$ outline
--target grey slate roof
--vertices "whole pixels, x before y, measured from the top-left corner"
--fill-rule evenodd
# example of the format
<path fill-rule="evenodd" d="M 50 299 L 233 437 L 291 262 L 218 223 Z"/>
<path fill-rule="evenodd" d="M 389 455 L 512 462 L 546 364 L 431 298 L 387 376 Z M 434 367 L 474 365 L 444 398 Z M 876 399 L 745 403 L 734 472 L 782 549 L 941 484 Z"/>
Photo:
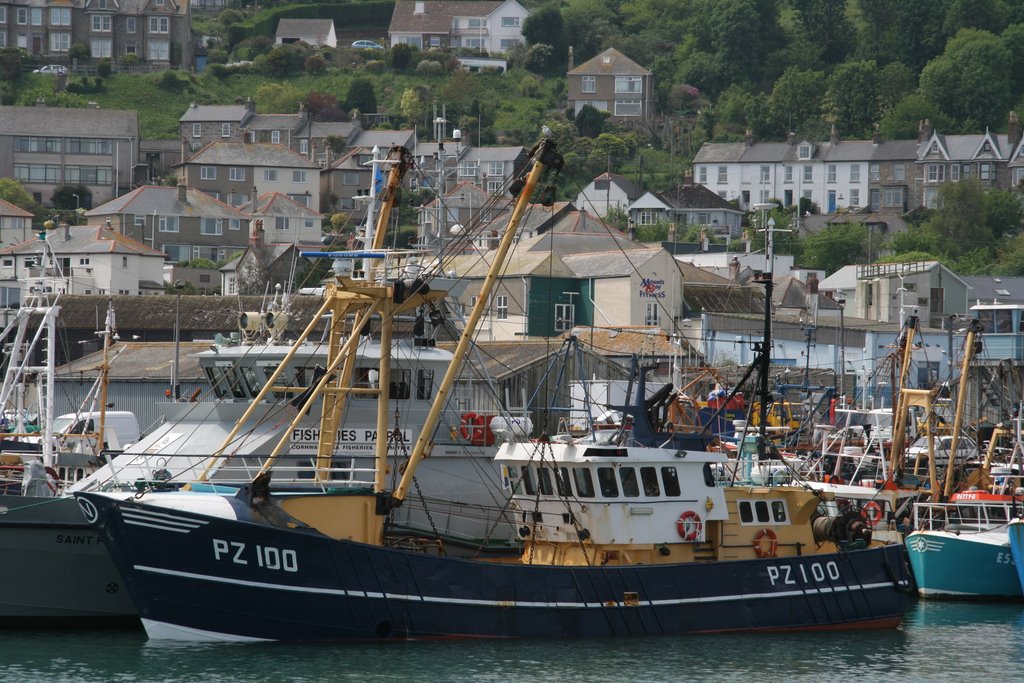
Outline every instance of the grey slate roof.
<path fill-rule="evenodd" d="M 32 213 L 17 206 L 5 200 L 0 199 L 0 216 L 28 218 L 34 217 Z"/>
<path fill-rule="evenodd" d="M 979 300 L 983 303 L 991 303 L 995 301 L 1002 303 L 1024 303 L 1024 277 L 995 276 L 964 276 L 963 280 L 969 285 L 968 296 L 969 305 L 973 305 Z"/>
<path fill-rule="evenodd" d="M 608 48 L 601 53 L 571 70 L 567 74 L 574 75 L 631 75 L 650 76 L 651 72 L 614 48 Z"/>
<path fill-rule="evenodd" d="M 333 26 L 333 20 L 329 19 L 312 19 L 290 18 L 281 18 L 277 26 L 276 36 L 283 38 L 289 37 L 316 36 L 323 38 L 329 35 L 330 30 Z"/>
<path fill-rule="evenodd" d="M 395 5 L 389 28 L 390 32 L 413 33 L 447 33 L 452 26 L 452 21 L 455 16 L 472 17 L 486 17 L 501 6 L 504 2 L 479 0 L 459 1 L 446 0 L 417 2 L 413 0 L 398 0 Z M 416 5 L 422 4 L 424 12 L 416 14 Z"/>
<path fill-rule="evenodd" d="M 230 165 L 243 166 L 265 166 L 287 168 L 318 168 L 317 164 L 281 144 L 228 142 L 216 141 L 202 148 L 184 163 L 193 164 Z"/>
<path fill-rule="evenodd" d="M 255 213 L 271 216 L 284 216 L 291 217 L 300 216 L 310 218 L 322 218 L 322 214 L 295 201 L 286 195 L 278 192 L 268 192 L 259 197 Z M 251 207 L 252 201 L 239 207 L 245 211 L 252 211 Z"/>
<path fill-rule="evenodd" d="M 688 184 L 682 183 L 675 186 L 664 192 L 654 194 L 668 206 L 678 209 L 716 209 L 732 211 L 738 213 L 743 213 L 733 205 L 703 185 L 697 184 Z"/>
<path fill-rule="evenodd" d="M 383 151 L 395 145 L 411 148 L 415 138 L 415 130 L 360 130 L 350 145 L 351 147 L 358 146 L 372 149 L 376 145 Z"/>
<path fill-rule="evenodd" d="M 306 121 L 306 117 L 301 114 L 255 114 L 250 119 L 245 122 L 245 128 L 252 130 L 296 130 L 302 127 Z"/>
<path fill-rule="evenodd" d="M 187 123 L 196 122 L 242 122 L 251 111 L 244 105 L 197 105 L 193 102 L 178 121 Z"/>
<path fill-rule="evenodd" d="M 55 254 L 96 254 L 101 253 L 132 254 L 165 257 L 163 253 L 105 227 L 83 226 L 70 226 L 67 230 L 71 240 L 65 240 L 65 228 L 61 227 L 48 232 L 47 239 Z M 0 249 L 0 254 L 6 255 L 39 253 L 40 241 L 37 236 L 30 240 L 4 249 Z"/>
<path fill-rule="evenodd" d="M 177 187 L 152 186 L 143 186 L 92 209 L 86 212 L 86 216 L 106 216 L 127 213 L 175 216 L 198 216 L 212 218 L 226 218 L 249 219 L 247 214 L 199 190 L 192 188 L 187 189 L 186 202 L 179 201 Z"/>
<path fill-rule="evenodd" d="M 110 110 L 95 108 L 74 108 L 35 106 L 28 107 L 18 106 L 0 106 L 0 135 L 26 135 L 57 136 L 77 138 L 88 137 L 138 138 L 138 117 L 136 111 Z"/>
<path fill-rule="evenodd" d="M 660 249 L 650 249 L 648 253 L 638 250 L 631 251 L 627 254 L 617 250 L 604 252 L 592 253 L 568 254 L 562 257 L 563 262 L 579 277 L 594 278 L 631 276 L 648 261 L 658 255 Z"/>

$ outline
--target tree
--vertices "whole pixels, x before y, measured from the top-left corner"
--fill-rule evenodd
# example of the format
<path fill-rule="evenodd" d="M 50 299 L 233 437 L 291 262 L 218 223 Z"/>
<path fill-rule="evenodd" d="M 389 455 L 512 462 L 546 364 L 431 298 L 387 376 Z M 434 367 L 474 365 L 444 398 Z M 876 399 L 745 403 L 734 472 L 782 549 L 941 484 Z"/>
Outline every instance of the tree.
<path fill-rule="evenodd" d="M 388 62 L 391 67 L 398 70 L 404 70 L 410 64 L 412 57 L 412 49 L 407 43 L 397 43 L 390 48 L 388 55 Z"/>
<path fill-rule="evenodd" d="M 403 92 L 400 102 L 400 111 L 409 123 L 414 123 L 420 120 L 424 115 L 426 111 L 426 103 L 421 89 L 415 88 L 407 88 Z"/>
<path fill-rule="evenodd" d="M 858 138 L 867 137 L 877 119 L 878 109 L 878 70 L 874 61 L 845 62 L 837 67 L 829 81 L 829 86 L 825 98 L 825 107 L 829 122 L 835 126 L 841 135 Z"/>
<path fill-rule="evenodd" d="M 1009 69 L 1012 55 L 997 37 L 987 32 L 974 29 L 963 29 L 948 43 L 944 53 L 927 64 L 921 74 L 920 89 L 923 95 L 940 106 L 945 113 L 964 128 L 972 128 L 998 125 L 1010 105 L 1010 90 L 1011 76 Z"/>
<path fill-rule="evenodd" d="M 1024 213 L 1019 196 L 1016 192 L 996 189 L 991 189 L 985 192 L 984 201 L 986 223 L 994 238 L 998 240 L 1007 235 L 1015 235 L 1020 232 L 1024 218 Z"/>
<path fill-rule="evenodd" d="M 305 96 L 304 101 L 306 108 L 315 119 L 319 121 L 348 121 L 347 114 L 339 107 L 335 96 L 327 92 L 311 91 Z"/>
<path fill-rule="evenodd" d="M 853 27 L 846 15 L 846 3 L 833 0 L 792 0 L 792 5 L 796 11 L 798 20 L 804 35 L 812 36 L 820 51 L 821 60 L 830 64 L 837 64 L 843 61 L 853 46 Z"/>
<path fill-rule="evenodd" d="M 327 64 L 326 60 L 320 55 L 314 54 L 306 58 L 304 64 L 304 69 L 308 74 L 319 75 L 326 72 Z"/>
<path fill-rule="evenodd" d="M 802 131 L 808 123 L 820 119 L 823 99 L 825 91 L 823 74 L 812 71 L 804 71 L 794 68 L 788 68 L 775 83 L 769 101 L 770 111 L 778 129 L 788 132 Z"/>
<path fill-rule="evenodd" d="M 939 199 L 940 207 L 924 226 L 927 232 L 935 236 L 941 254 L 954 259 L 960 256 L 965 248 L 976 247 L 983 247 L 991 250 L 994 243 L 992 232 L 986 221 L 984 194 L 979 182 L 974 178 L 967 178 L 955 183 L 947 183 L 939 189 Z"/>
<path fill-rule="evenodd" d="M 64 210 L 74 210 L 80 208 L 90 208 L 92 199 L 91 192 L 87 186 L 80 184 L 73 184 L 59 186 L 54 190 L 51 199 L 54 208 Z"/>
<path fill-rule="evenodd" d="M 24 188 L 19 181 L 13 178 L 0 178 L 0 199 L 8 202 L 20 208 L 31 211 L 35 211 L 38 205 L 31 196 Z"/>
<path fill-rule="evenodd" d="M 365 113 L 372 113 L 378 111 L 378 106 L 372 83 L 370 80 L 363 78 L 355 78 L 351 83 L 345 101 L 345 108 L 350 111 L 355 109 Z"/>
<path fill-rule="evenodd" d="M 618 18 L 614 7 L 606 0 L 569 0 L 561 12 L 564 24 L 567 44 L 573 47 L 576 64 L 580 64 L 596 55 L 611 43 L 613 39 L 621 35 L 621 30 L 617 25 Z"/>
<path fill-rule="evenodd" d="M 539 9 L 525 19 L 522 25 L 522 34 L 528 46 L 539 45 L 547 45 L 551 47 L 553 55 L 552 59 L 553 63 L 559 63 L 559 54 L 563 64 L 568 55 L 565 40 L 565 29 L 562 14 L 556 5 L 548 5 Z"/>
<path fill-rule="evenodd" d="M 264 72 L 273 77 L 279 78 L 291 74 L 296 73 L 302 69 L 308 51 L 295 44 L 282 44 L 273 48 L 261 61 L 261 65 Z"/>
<path fill-rule="evenodd" d="M 297 110 L 299 102 L 303 99 L 302 93 L 295 87 L 289 84 L 275 83 L 267 83 L 256 89 L 254 97 L 258 110 L 265 113 L 291 113 Z"/>
<path fill-rule="evenodd" d="M 880 122 L 880 130 L 882 137 L 889 140 L 908 139 L 917 139 L 920 122 L 928 119 L 935 130 L 948 130 L 952 125 L 951 121 L 940 109 L 938 105 L 917 93 L 911 93 L 898 102 L 890 111 L 883 115 Z"/>
<path fill-rule="evenodd" d="M 601 134 L 605 121 L 607 117 L 607 113 L 602 113 L 592 106 L 588 104 L 583 106 L 573 119 L 580 136 L 594 138 Z"/>
<path fill-rule="evenodd" d="M 867 253 L 868 229 L 860 223 L 830 225 L 820 232 L 806 236 L 801 241 L 801 266 L 822 269 L 831 274 L 846 265 L 863 262 Z"/>

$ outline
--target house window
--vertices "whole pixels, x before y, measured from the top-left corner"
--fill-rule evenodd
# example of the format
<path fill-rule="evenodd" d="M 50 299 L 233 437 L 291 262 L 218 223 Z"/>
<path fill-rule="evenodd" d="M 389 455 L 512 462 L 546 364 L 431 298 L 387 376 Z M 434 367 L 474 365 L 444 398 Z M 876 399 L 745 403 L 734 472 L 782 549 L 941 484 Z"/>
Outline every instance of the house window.
<path fill-rule="evenodd" d="M 90 42 L 90 50 L 92 58 L 107 58 L 111 57 L 112 52 L 112 39 L 108 38 L 93 38 Z"/>
<path fill-rule="evenodd" d="M 290 226 L 289 225 L 289 221 L 287 217 L 279 216 L 275 218 L 275 228 L 280 231 L 288 230 Z"/>
<path fill-rule="evenodd" d="M 698 182 L 702 184 L 707 184 L 708 180 L 707 179 L 707 167 L 702 165 L 698 167 Z"/>
<path fill-rule="evenodd" d="M 959 164 L 950 164 L 950 181 L 958 181 L 960 178 L 961 168 Z"/>
<path fill-rule="evenodd" d="M 803 165 L 803 182 L 813 182 L 813 166 L 807 165 Z"/>
<path fill-rule="evenodd" d="M 925 208 L 939 208 L 940 204 L 938 194 L 938 188 L 934 187 L 926 187 L 923 196 Z"/>
<path fill-rule="evenodd" d="M 50 32 L 50 52 L 56 53 L 68 51 L 70 46 L 71 34 L 64 32 Z"/>
<path fill-rule="evenodd" d="M 95 32 L 111 32 L 111 15 L 92 15 L 92 30 Z"/>
<path fill-rule="evenodd" d="M 178 216 L 160 216 L 158 220 L 158 228 L 159 232 L 177 233 L 179 230 Z"/>
<path fill-rule="evenodd" d="M 760 165 L 760 183 L 766 183 L 770 182 L 770 166 L 766 165 Z"/>
<path fill-rule="evenodd" d="M 988 163 L 979 163 L 979 170 L 978 174 L 979 180 L 986 181 L 992 179 L 992 164 Z"/>
<path fill-rule="evenodd" d="M 861 179 L 860 177 L 861 173 L 861 168 L 859 164 L 851 164 L 849 171 L 849 179 L 851 183 L 859 183 Z"/>
<path fill-rule="evenodd" d="M 221 235 L 223 231 L 222 219 L 206 218 L 201 219 L 200 234 L 205 235 L 212 235 L 214 236 Z"/>
<path fill-rule="evenodd" d="M 718 166 L 717 173 L 717 180 L 718 184 L 724 184 L 728 183 L 728 166 Z"/>
<path fill-rule="evenodd" d="M 507 320 L 509 311 L 508 306 L 508 297 L 505 295 L 497 295 L 495 298 L 496 319 L 501 320 Z"/>
<path fill-rule="evenodd" d="M 60 173 L 61 167 L 56 165 L 32 164 L 26 164 L 14 163 L 14 177 L 21 181 L 36 183 L 53 184 L 60 182 Z"/>
<path fill-rule="evenodd" d="M 850 189 L 850 199 L 849 206 L 854 207 L 860 207 L 860 189 Z"/>
<path fill-rule="evenodd" d="M 458 173 L 459 177 L 467 177 L 474 178 L 477 176 L 478 168 L 478 162 L 467 162 L 458 166 Z"/>
<path fill-rule="evenodd" d="M 962 164 L 962 177 L 967 178 L 971 177 L 973 173 L 973 169 L 971 164 Z"/>
<path fill-rule="evenodd" d="M 235 218 L 231 218 L 233 219 L 229 219 L 229 230 L 236 231 L 241 230 L 241 219 Z"/>
<path fill-rule="evenodd" d="M 1012 182 L 1014 187 L 1020 186 L 1023 180 L 1024 182 L 1024 168 L 1013 168 Z"/>
<path fill-rule="evenodd" d="M 76 166 L 65 166 L 64 181 L 70 183 L 81 183 L 89 185 L 109 185 L 112 181 L 111 167 L 77 165 Z"/>
<path fill-rule="evenodd" d="M 43 22 L 42 19 L 43 13 L 41 8 L 30 8 L 31 24 L 34 26 L 41 26 Z"/>
<path fill-rule="evenodd" d="M 945 179 L 945 167 L 941 164 L 927 164 L 927 174 L 926 178 L 927 182 L 943 182 Z"/>
<path fill-rule="evenodd" d="M 642 102 L 639 100 L 616 100 L 614 104 L 614 115 L 621 117 L 636 117 L 642 115 Z"/>
<path fill-rule="evenodd" d="M 903 207 L 904 199 L 904 189 L 900 187 L 887 187 L 883 189 L 883 206 L 888 207 Z"/>
<path fill-rule="evenodd" d="M 762 203 L 766 203 L 769 201 L 770 191 L 763 189 L 759 191 L 759 201 Z"/>
<path fill-rule="evenodd" d="M 271 143 L 278 144 L 280 143 L 281 136 L 279 130 L 272 130 L 270 138 L 271 139 Z"/>
<path fill-rule="evenodd" d="M 869 164 L 869 180 L 875 182 L 880 181 L 880 165 L 876 163 Z"/>
<path fill-rule="evenodd" d="M 651 327 L 657 327 L 659 324 L 659 304 L 653 302 L 649 302 L 646 304 L 645 325 Z"/>
<path fill-rule="evenodd" d="M 788 165 L 784 167 L 784 183 L 793 183 L 793 167 Z"/>
<path fill-rule="evenodd" d="M 0 31 L 0 48 L 4 48 L 7 47 L 7 36 L 6 32 L 2 31 Z"/>
<path fill-rule="evenodd" d="M 802 160 L 811 159 L 811 146 L 808 144 L 801 144 L 798 149 L 798 158 Z"/>
<path fill-rule="evenodd" d="M 570 304 L 555 304 L 555 315 L 554 328 L 556 332 L 567 331 L 574 327 L 574 305 Z"/>
<path fill-rule="evenodd" d="M 217 174 L 217 170 L 215 166 L 200 166 L 200 180 L 216 180 Z"/>
<path fill-rule="evenodd" d="M 134 34 L 136 31 L 136 17 L 127 17 L 125 25 L 126 33 Z"/>
<path fill-rule="evenodd" d="M 309 139 L 303 138 L 299 140 L 299 153 L 304 155 L 308 154 L 309 148 Z"/>
<path fill-rule="evenodd" d="M 6 6 L 0 6 L 0 23 L 7 23 L 7 10 Z"/>
<path fill-rule="evenodd" d="M 359 184 L 358 173 L 349 171 L 342 173 L 342 184 L 346 186 L 355 186 Z"/>
<path fill-rule="evenodd" d="M 169 17 L 149 17 L 149 33 L 164 34 L 169 33 Z"/>
<path fill-rule="evenodd" d="M 71 26 L 71 7 L 50 7 L 50 20 L 49 22 L 51 26 Z"/>
<path fill-rule="evenodd" d="M 869 206 L 870 210 L 874 211 L 878 211 L 880 208 L 881 194 L 879 189 L 876 188 L 869 191 Z"/>
<path fill-rule="evenodd" d="M 276 182 L 278 178 L 277 169 L 264 169 L 263 177 L 265 182 Z"/>
<path fill-rule="evenodd" d="M 121 267 L 124 269 L 128 268 L 128 257 L 126 256 L 122 256 L 122 258 Z"/>
<path fill-rule="evenodd" d="M 201 138 L 202 132 L 201 123 L 192 123 L 192 138 Z"/>
<path fill-rule="evenodd" d="M 486 184 L 486 190 L 490 195 L 500 190 L 503 180 L 488 180 Z"/>
<path fill-rule="evenodd" d="M 512 28 L 520 26 L 520 17 L 516 16 L 502 16 L 501 19 L 501 26 L 504 28 Z"/>
<path fill-rule="evenodd" d="M 827 168 L 827 183 L 835 183 L 837 174 L 837 166 L 834 164 L 829 164 Z"/>
<path fill-rule="evenodd" d="M 294 170 L 292 173 L 292 183 L 306 183 L 306 171 L 302 170 Z"/>
<path fill-rule="evenodd" d="M 905 180 L 905 164 L 894 164 L 892 167 L 893 180 L 897 181 L 901 181 L 901 182 Z"/>
<path fill-rule="evenodd" d="M 505 171 L 505 162 L 501 161 L 490 161 L 488 167 L 488 175 L 494 177 L 504 177 Z"/>
<path fill-rule="evenodd" d="M 168 255 L 169 260 L 173 262 L 182 262 L 190 260 L 190 248 L 186 245 L 180 245 L 166 244 L 166 243 L 162 245 L 164 253 Z"/>
<path fill-rule="evenodd" d="M 16 23 L 20 25 L 27 25 L 28 21 L 28 12 L 27 8 L 20 8 L 16 8 Z"/>
<path fill-rule="evenodd" d="M 620 94 L 638 94 L 643 92 L 642 87 L 642 77 L 638 76 L 615 76 L 615 93 Z"/>
<path fill-rule="evenodd" d="M 169 61 L 170 44 L 169 41 L 163 40 L 149 40 L 148 45 L 147 58 L 152 61 Z"/>
<path fill-rule="evenodd" d="M 581 89 L 583 93 L 596 93 L 596 76 L 582 76 L 581 85 Z"/>
<path fill-rule="evenodd" d="M 229 138 L 231 135 L 231 123 L 222 123 L 221 137 L 225 138 Z"/>
<path fill-rule="evenodd" d="M 245 169 L 242 167 L 229 167 L 229 181 L 238 181 L 245 182 Z"/>
<path fill-rule="evenodd" d="M 310 197 L 308 194 L 289 194 L 288 197 L 293 201 L 305 207 L 309 207 L 309 203 Z"/>
<path fill-rule="evenodd" d="M 642 210 L 637 213 L 637 225 L 652 225 L 655 223 L 654 212 L 650 210 Z"/>

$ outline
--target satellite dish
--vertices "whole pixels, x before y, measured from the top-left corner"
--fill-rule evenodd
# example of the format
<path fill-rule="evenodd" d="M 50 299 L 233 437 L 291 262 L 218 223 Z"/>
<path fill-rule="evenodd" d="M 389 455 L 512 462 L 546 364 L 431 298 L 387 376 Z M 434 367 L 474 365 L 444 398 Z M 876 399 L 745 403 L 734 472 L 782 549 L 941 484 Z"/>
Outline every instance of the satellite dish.
<path fill-rule="evenodd" d="M 457 223 L 452 225 L 449 229 L 449 233 L 452 235 L 458 235 L 462 234 L 463 230 L 463 226 Z"/>

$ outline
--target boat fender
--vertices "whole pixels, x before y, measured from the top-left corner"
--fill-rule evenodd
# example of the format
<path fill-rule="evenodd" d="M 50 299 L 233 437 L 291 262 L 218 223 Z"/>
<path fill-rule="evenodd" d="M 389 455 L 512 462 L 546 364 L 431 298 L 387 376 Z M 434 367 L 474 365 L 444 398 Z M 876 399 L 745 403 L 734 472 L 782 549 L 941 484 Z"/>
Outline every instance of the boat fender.
<path fill-rule="evenodd" d="M 691 510 L 687 510 L 680 515 L 676 522 L 677 534 L 685 541 L 695 541 L 701 533 L 702 523 L 700 516 L 696 511 Z"/>
<path fill-rule="evenodd" d="M 777 536 L 774 531 L 768 528 L 763 528 L 756 533 L 753 542 L 753 548 L 755 553 L 758 558 L 772 558 L 776 557 L 778 544 Z M 767 539 L 767 544 L 764 540 Z"/>
<path fill-rule="evenodd" d="M 871 527 L 877 527 L 882 521 L 884 517 L 882 506 L 877 501 L 870 501 L 865 504 L 861 510 L 861 515 Z"/>

